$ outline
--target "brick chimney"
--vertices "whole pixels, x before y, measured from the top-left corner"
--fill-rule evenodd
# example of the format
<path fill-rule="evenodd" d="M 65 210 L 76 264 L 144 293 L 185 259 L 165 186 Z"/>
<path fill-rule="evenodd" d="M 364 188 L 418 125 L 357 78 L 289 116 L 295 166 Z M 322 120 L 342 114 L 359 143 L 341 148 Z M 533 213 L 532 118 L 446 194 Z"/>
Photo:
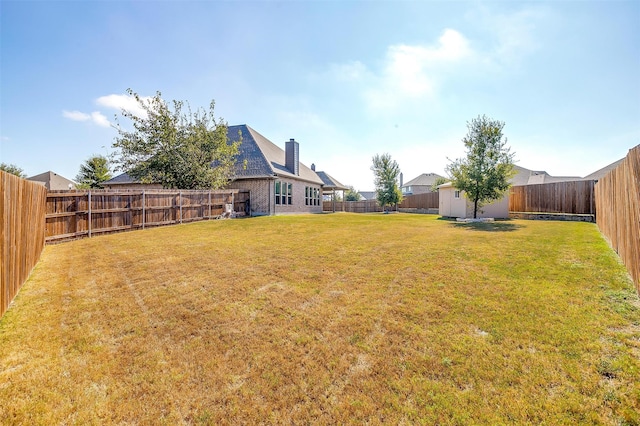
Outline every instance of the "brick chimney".
<path fill-rule="evenodd" d="M 291 173 L 295 175 L 299 175 L 299 144 L 292 137 L 285 145 L 285 166 Z"/>

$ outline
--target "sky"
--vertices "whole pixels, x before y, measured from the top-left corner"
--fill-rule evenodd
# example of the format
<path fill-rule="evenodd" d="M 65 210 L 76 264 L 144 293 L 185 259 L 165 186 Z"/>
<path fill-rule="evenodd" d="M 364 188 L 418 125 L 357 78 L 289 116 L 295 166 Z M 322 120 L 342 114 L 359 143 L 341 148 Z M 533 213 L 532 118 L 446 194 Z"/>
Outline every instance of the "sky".
<path fill-rule="evenodd" d="M 165 100 L 187 100 L 192 108 L 205 107 L 215 100 L 215 114 L 230 125 L 247 124 L 280 147 L 292 137 L 300 143 L 300 160 L 361 191 L 373 190 L 372 156 L 387 153 L 399 164 L 405 183 L 423 173 L 446 175 L 446 165 L 465 154 L 463 142 L 468 122 L 482 114 L 505 123 L 503 132 L 519 166 L 560 176 L 585 176 L 625 156 L 630 148 L 640 144 L 640 1 L 538 1 L 534 2 L 392 1 L 0 1 L 0 162 L 17 165 L 28 177 L 50 170 L 73 180 L 83 162 L 93 155 L 118 155 L 112 146 L 117 133 L 113 126 L 115 116 L 132 105 L 127 88 L 145 97 L 160 92 Z"/>

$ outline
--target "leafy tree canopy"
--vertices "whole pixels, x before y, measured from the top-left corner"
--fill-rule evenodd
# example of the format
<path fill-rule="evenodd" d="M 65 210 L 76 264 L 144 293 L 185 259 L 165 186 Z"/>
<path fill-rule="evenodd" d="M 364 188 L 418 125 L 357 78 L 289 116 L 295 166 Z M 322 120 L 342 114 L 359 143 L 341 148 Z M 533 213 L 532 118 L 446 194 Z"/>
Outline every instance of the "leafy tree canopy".
<path fill-rule="evenodd" d="M 453 184 L 456 188 L 466 193 L 467 198 L 474 203 L 474 218 L 476 218 L 478 210 L 482 205 L 501 198 L 508 190 L 510 186 L 509 180 L 514 174 L 513 154 L 507 144 L 507 139 L 503 135 L 504 122 L 493 120 L 483 115 L 467 123 L 468 132 L 463 141 L 466 148 L 466 157 L 451 162 L 447 167 L 447 172 L 450 176 Z"/>
<path fill-rule="evenodd" d="M 390 154 L 386 153 L 381 155 L 377 154 L 373 157 L 373 163 L 371 169 L 374 173 L 374 181 L 376 192 L 376 197 L 379 204 L 383 207 L 396 204 L 402 201 L 402 194 L 398 184 L 398 177 L 400 173 L 400 168 L 397 162 L 391 158 Z"/>
<path fill-rule="evenodd" d="M 433 185 L 431 187 L 431 191 L 434 192 L 438 191 L 438 186 L 448 182 L 449 181 L 447 178 L 443 177 L 437 177 L 434 181 Z"/>
<path fill-rule="evenodd" d="M 110 171 L 109 162 L 106 157 L 99 155 L 94 155 L 88 159 L 80 166 L 80 170 L 75 179 L 78 184 L 78 189 L 92 189 L 96 188 L 98 189 L 103 188 L 102 183 L 112 178 Z"/>
<path fill-rule="evenodd" d="M 26 176 L 23 172 L 23 169 L 13 164 L 1 163 L 0 164 L 0 170 L 4 171 L 22 178 L 26 178 Z"/>
<path fill-rule="evenodd" d="M 143 99 L 129 88 L 126 93 L 133 96 L 144 112 L 141 117 L 123 109 L 121 115 L 132 121 L 133 131 L 122 129 L 116 118 L 118 135 L 113 145 L 119 151 L 114 162 L 132 177 L 144 183 L 160 183 L 166 188 L 195 189 L 217 189 L 223 187 L 233 178 L 236 158 L 241 140 L 230 144 L 227 138 L 227 124 L 221 119 L 216 119 L 214 115 L 214 101 L 211 101 L 208 111 L 201 108 L 193 112 L 187 102 L 174 100 L 170 103 L 164 102 L 159 91 L 149 100 Z"/>
<path fill-rule="evenodd" d="M 347 190 L 344 195 L 345 201 L 359 201 L 360 199 L 360 195 L 358 191 L 353 188 L 353 186 L 349 186 Z"/>

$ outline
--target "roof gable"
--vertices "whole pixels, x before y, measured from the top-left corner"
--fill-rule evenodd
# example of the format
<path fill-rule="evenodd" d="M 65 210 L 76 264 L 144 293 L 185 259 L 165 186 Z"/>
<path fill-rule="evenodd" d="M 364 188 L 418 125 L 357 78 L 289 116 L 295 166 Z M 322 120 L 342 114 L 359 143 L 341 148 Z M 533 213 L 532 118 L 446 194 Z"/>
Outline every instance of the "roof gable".
<path fill-rule="evenodd" d="M 256 131 L 244 123 L 243 125 L 228 126 L 228 137 L 229 141 L 238 141 L 240 133 L 242 138 L 236 163 L 236 178 L 251 178 L 273 176 L 289 177 L 308 181 L 319 184 L 323 183 L 320 177 L 308 167 L 302 163 L 299 163 L 299 175 L 293 174 L 285 165 L 285 151 Z"/>
<path fill-rule="evenodd" d="M 71 188 L 75 188 L 76 184 L 75 182 L 64 177 L 52 171 L 48 171 L 43 173 L 33 176 L 26 178 L 28 180 L 42 183 L 50 190 L 66 190 Z"/>
<path fill-rule="evenodd" d="M 607 175 L 610 171 L 618 167 L 618 165 L 622 163 L 624 160 L 624 158 L 621 159 L 616 161 L 608 165 L 603 168 L 596 171 L 584 177 L 584 180 L 598 180 L 602 178 Z"/>
<path fill-rule="evenodd" d="M 435 182 L 437 178 L 445 178 L 435 173 L 423 173 L 417 177 L 403 184 L 403 187 L 412 186 L 432 186 Z"/>

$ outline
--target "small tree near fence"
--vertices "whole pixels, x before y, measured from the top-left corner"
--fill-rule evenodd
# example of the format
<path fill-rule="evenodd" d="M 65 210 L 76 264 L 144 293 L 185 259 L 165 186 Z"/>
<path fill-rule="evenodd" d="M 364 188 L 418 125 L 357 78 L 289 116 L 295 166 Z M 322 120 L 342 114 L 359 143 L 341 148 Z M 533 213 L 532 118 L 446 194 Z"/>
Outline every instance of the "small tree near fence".
<path fill-rule="evenodd" d="M 467 198 L 473 202 L 475 219 L 480 206 L 503 197 L 510 187 L 509 179 L 513 176 L 514 171 L 513 162 L 514 154 L 510 152 L 510 148 L 506 145 L 507 139 L 503 137 L 502 130 L 504 126 L 504 122 L 493 120 L 484 115 L 478 117 L 467 124 L 468 132 L 463 141 L 466 148 L 466 158 L 458 159 L 447 165 L 447 172 L 450 176 L 454 187 L 465 192 Z"/>
<path fill-rule="evenodd" d="M 385 153 L 381 155 L 376 154 L 373 158 L 373 164 L 371 169 L 374 173 L 375 180 L 374 181 L 376 192 L 376 198 L 378 202 L 383 208 L 388 205 L 399 204 L 402 200 L 402 194 L 398 184 L 398 177 L 400 173 L 400 169 L 398 163 L 391 158 L 390 154 Z"/>

